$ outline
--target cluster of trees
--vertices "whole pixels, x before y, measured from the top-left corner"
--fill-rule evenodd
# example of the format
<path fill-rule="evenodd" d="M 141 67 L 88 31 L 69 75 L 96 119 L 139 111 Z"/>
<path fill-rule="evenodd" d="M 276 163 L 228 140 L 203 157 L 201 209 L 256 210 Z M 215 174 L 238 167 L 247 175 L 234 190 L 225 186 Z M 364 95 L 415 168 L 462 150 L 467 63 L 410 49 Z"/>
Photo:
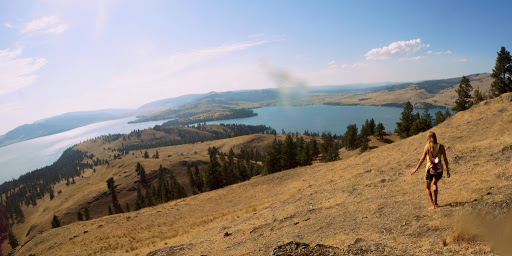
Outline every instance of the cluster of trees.
<path fill-rule="evenodd" d="M 219 151 L 214 147 L 208 149 L 210 161 L 207 165 L 203 177 L 201 177 L 197 167 L 192 177 L 189 173 L 189 179 L 193 188 L 193 190 L 200 193 L 217 189 L 250 179 L 252 177 L 261 173 L 261 168 L 257 163 L 256 156 L 261 154 L 251 154 L 250 151 L 244 150 L 237 154 L 231 149 L 228 154 Z"/>
<path fill-rule="evenodd" d="M 346 149 L 351 150 L 358 148 L 360 148 L 360 151 L 363 152 L 369 150 L 369 136 L 378 136 L 381 141 L 386 134 L 384 125 L 381 123 L 376 124 L 373 118 L 369 119 L 371 120 L 366 119 L 364 124 L 363 124 L 359 133 L 358 134 L 358 129 L 356 124 L 352 124 L 348 125 L 345 133 L 343 136 L 343 145 Z"/>
<path fill-rule="evenodd" d="M 65 150 L 59 159 L 51 165 L 41 168 L 20 176 L 19 178 L 8 181 L 0 185 L 0 202 L 6 209 L 10 220 L 17 223 L 23 222 L 25 217 L 21 209 L 21 205 L 31 206 L 36 206 L 38 200 L 43 198 L 46 194 L 50 194 L 51 200 L 55 196 L 53 189 L 55 184 L 63 180 L 72 181 L 75 177 L 79 177 L 84 170 L 94 166 L 86 160 L 91 158 L 87 153 L 69 148 Z"/>
<path fill-rule="evenodd" d="M 501 50 L 496 54 L 498 55 L 496 61 L 495 66 L 491 75 L 494 80 L 491 84 L 491 90 L 487 93 L 480 91 L 477 87 L 474 91 L 473 96 L 471 93 L 473 89 L 468 78 L 463 76 L 456 90 L 457 96 L 453 110 L 458 111 L 464 111 L 470 108 L 474 105 L 489 98 L 496 97 L 504 93 L 512 92 L 512 58 L 509 51 L 506 50 L 505 47 L 501 47 Z"/>
<path fill-rule="evenodd" d="M 128 145 L 122 145 L 122 147 L 117 149 L 119 152 L 123 152 L 147 149 L 159 147 L 172 146 L 186 144 L 229 138 L 246 135 L 255 134 L 269 134 L 273 129 L 264 125 L 225 124 L 215 125 L 198 124 L 195 126 L 185 126 L 189 128 L 196 130 L 195 132 L 178 127 L 155 126 L 153 129 L 159 131 L 179 137 L 178 139 L 161 140 L 148 142 L 141 141 L 141 142 Z"/>
<path fill-rule="evenodd" d="M 172 126 L 185 125 L 213 121 L 220 120 L 235 119 L 255 116 L 259 115 L 251 109 L 247 109 L 243 108 L 236 109 L 232 109 L 216 110 L 204 113 L 199 114 L 195 116 L 171 120 L 164 123 L 161 125 L 168 126 Z"/>
<path fill-rule="evenodd" d="M 320 149 L 315 138 L 307 142 L 302 137 L 296 136 L 295 142 L 291 134 L 287 134 L 284 142 L 275 138 L 269 149 L 265 152 L 263 173 L 268 174 L 274 173 L 300 166 L 310 165 L 320 153 Z M 331 160 L 336 160 L 339 156 L 337 148 L 338 145 L 330 133 L 323 136 L 324 141 L 324 145 L 322 145 L 322 150 L 326 155 L 331 154 Z"/>
<path fill-rule="evenodd" d="M 141 185 L 137 189 L 137 196 L 134 209 L 137 210 L 148 207 L 178 199 L 183 198 L 187 196 L 185 190 L 177 180 L 171 170 L 164 168 L 160 165 L 158 172 L 158 181 L 157 186 L 150 184 L 145 177 L 145 171 L 143 166 L 138 162 L 136 168 L 139 177 L 141 177 L 140 182 Z M 126 203 L 126 210 L 129 211 L 129 205 L 130 204 Z M 145 193 L 142 192 L 141 186 L 144 188 L 145 189 Z"/>
<path fill-rule="evenodd" d="M 89 210 L 88 207 L 84 207 L 83 211 L 84 213 L 83 215 L 81 210 L 78 210 L 77 216 L 77 220 L 80 221 L 87 221 L 91 219 L 90 216 Z"/>
<path fill-rule="evenodd" d="M 400 121 L 396 123 L 397 127 L 395 131 L 402 138 L 406 138 L 428 130 L 437 125 L 443 122 L 451 116 L 451 114 L 447 109 L 445 112 L 437 111 L 435 114 L 435 120 L 430 114 L 428 108 L 424 108 L 422 115 L 418 112 L 414 113 L 413 105 L 409 101 L 404 105 L 404 109 L 401 115 Z"/>

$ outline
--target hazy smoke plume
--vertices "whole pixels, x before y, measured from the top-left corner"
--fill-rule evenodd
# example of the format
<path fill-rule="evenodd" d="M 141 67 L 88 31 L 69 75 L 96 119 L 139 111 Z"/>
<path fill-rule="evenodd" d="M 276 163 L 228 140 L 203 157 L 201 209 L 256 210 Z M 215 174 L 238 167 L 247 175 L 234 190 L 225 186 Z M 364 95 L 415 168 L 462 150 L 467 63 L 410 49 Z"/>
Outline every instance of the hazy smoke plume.
<path fill-rule="evenodd" d="M 295 76 L 283 69 L 269 67 L 265 61 L 261 61 L 260 65 L 269 76 L 275 84 L 279 91 L 281 103 L 286 106 L 291 106 L 299 104 L 300 101 L 308 97 L 309 93 L 308 87 L 307 83 L 303 80 Z"/>

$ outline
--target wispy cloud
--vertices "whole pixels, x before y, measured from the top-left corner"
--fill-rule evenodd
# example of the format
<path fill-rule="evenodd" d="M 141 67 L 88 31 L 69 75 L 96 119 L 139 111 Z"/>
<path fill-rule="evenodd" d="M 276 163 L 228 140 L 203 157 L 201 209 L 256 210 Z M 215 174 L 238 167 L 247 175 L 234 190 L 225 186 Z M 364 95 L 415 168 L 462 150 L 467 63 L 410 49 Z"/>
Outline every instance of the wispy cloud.
<path fill-rule="evenodd" d="M 448 50 L 444 52 L 446 53 L 444 54 L 451 54 L 453 52 L 449 50 Z"/>
<path fill-rule="evenodd" d="M 328 67 L 331 68 L 336 68 L 337 66 L 337 65 L 335 60 L 330 60 L 332 61 L 328 62 Z"/>
<path fill-rule="evenodd" d="M 403 57 L 411 55 L 421 50 L 428 48 L 431 45 L 425 44 L 421 41 L 421 38 L 411 40 L 407 41 L 400 41 L 394 42 L 386 46 L 380 48 L 376 48 L 369 51 L 365 54 L 366 59 L 371 60 L 383 60 L 392 58 L 397 57 Z"/>
<path fill-rule="evenodd" d="M 106 87 L 113 89 L 116 88 L 137 87 L 141 85 L 155 84 L 164 84 L 168 83 L 171 77 L 181 72 L 184 72 L 192 66 L 201 64 L 209 60 L 227 55 L 231 53 L 239 52 L 253 47 L 271 42 L 270 40 L 262 40 L 258 41 L 253 41 L 237 43 L 227 44 L 173 54 L 166 57 L 156 59 L 142 63 L 138 69 L 137 74 L 123 75 L 116 79 Z"/>
<path fill-rule="evenodd" d="M 461 59 L 457 59 L 454 61 L 459 62 L 468 62 L 468 59 L 466 58 L 459 58 Z"/>
<path fill-rule="evenodd" d="M 398 60 L 402 61 L 417 61 L 422 59 L 426 57 L 427 56 L 423 56 L 422 55 L 418 56 L 408 57 L 403 57 Z"/>
<path fill-rule="evenodd" d="M 35 35 L 38 34 L 59 34 L 66 31 L 69 27 L 69 25 L 61 22 L 60 23 L 60 19 L 56 16 L 46 16 L 41 18 L 33 20 L 25 24 L 20 31 L 23 34 Z"/>
<path fill-rule="evenodd" d="M 6 94 L 28 86 L 35 81 L 37 77 L 34 73 L 41 68 L 47 63 L 46 59 L 37 57 L 35 58 L 25 58 L 21 57 L 22 52 L 22 48 L 18 48 L 14 50 L 4 49 L 6 50 L 0 50 L 0 95 Z"/>
<path fill-rule="evenodd" d="M 3 23 L 4 27 L 9 28 L 13 28 L 13 25 L 9 23 L 4 23 L 4 25 Z"/>

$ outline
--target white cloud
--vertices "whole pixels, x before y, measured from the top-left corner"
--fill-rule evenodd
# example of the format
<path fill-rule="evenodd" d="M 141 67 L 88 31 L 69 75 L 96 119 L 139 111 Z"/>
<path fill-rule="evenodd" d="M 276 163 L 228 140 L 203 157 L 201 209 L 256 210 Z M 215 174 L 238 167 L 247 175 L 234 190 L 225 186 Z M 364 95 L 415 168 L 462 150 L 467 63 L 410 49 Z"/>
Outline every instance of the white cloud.
<path fill-rule="evenodd" d="M 47 63 L 46 59 L 37 57 L 35 58 L 25 58 L 21 57 L 22 49 L 20 48 L 14 50 L 4 49 L 6 50 L 0 50 L 0 95 L 6 94 L 28 86 L 35 81 L 37 77 L 34 73 L 41 68 Z"/>
<path fill-rule="evenodd" d="M 3 23 L 4 27 L 9 28 L 13 28 L 13 25 L 9 23 L 4 23 L 4 25 Z"/>
<path fill-rule="evenodd" d="M 328 62 L 328 66 L 331 68 L 333 68 L 337 67 L 337 65 L 335 61 L 334 60 L 330 60 L 332 61 Z"/>
<path fill-rule="evenodd" d="M 448 50 L 444 52 L 446 53 L 444 54 L 451 54 L 453 52 L 449 50 Z"/>
<path fill-rule="evenodd" d="M 67 30 L 69 26 L 68 24 L 61 23 L 57 16 L 46 16 L 41 18 L 29 22 L 24 25 L 20 32 L 23 34 L 35 35 L 36 34 L 58 34 L 63 32 Z"/>
<path fill-rule="evenodd" d="M 376 48 L 371 50 L 365 54 L 366 59 L 371 60 L 380 60 L 389 59 L 395 57 L 401 57 L 411 55 L 421 50 L 428 48 L 430 45 L 423 43 L 420 38 L 407 41 L 400 41 L 394 42 L 388 45 L 381 48 Z"/>
<path fill-rule="evenodd" d="M 223 45 L 174 54 L 163 58 L 158 58 L 141 63 L 137 68 L 137 72 L 131 72 L 119 76 L 110 83 L 106 88 L 113 89 L 124 89 L 128 87 L 140 88 L 143 86 L 154 85 L 158 87 L 161 84 L 164 88 L 180 75 L 179 73 L 185 73 L 191 67 L 205 63 L 209 60 L 223 56 L 232 53 L 241 51 L 270 42 L 269 40 L 262 40 L 260 41 L 254 41 L 230 44 L 223 44 Z M 223 76 L 228 76 L 231 72 L 225 72 Z"/>
<path fill-rule="evenodd" d="M 368 67 L 368 64 L 366 63 L 356 63 L 352 64 L 352 67 L 355 68 L 359 68 Z"/>
<path fill-rule="evenodd" d="M 466 58 L 460 58 L 462 59 L 457 59 L 454 61 L 459 62 L 468 62 L 468 59 Z"/>
<path fill-rule="evenodd" d="M 430 50 L 425 53 L 429 54 L 432 54 L 432 51 Z"/>

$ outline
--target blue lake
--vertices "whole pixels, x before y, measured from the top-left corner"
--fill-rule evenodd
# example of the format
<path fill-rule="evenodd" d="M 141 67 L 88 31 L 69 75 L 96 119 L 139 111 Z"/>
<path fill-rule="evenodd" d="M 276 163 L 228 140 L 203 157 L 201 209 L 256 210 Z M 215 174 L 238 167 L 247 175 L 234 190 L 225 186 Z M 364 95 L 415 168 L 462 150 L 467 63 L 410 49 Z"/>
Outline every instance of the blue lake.
<path fill-rule="evenodd" d="M 259 115 L 253 117 L 238 119 L 209 122 L 209 124 L 232 123 L 255 125 L 262 124 L 273 127 L 279 134 L 283 129 L 287 132 L 303 132 L 307 130 L 317 132 L 329 131 L 338 134 L 343 134 L 349 124 L 357 124 L 359 129 L 366 119 L 374 118 L 376 123 L 382 122 L 387 131 L 394 131 L 403 109 L 394 107 L 360 106 L 340 106 L 313 105 L 309 106 L 284 107 L 280 106 L 258 108 L 253 110 Z M 25 141 L 0 148 L 0 183 L 17 177 L 22 174 L 50 164 L 57 160 L 65 149 L 83 141 L 105 134 L 128 133 L 135 129 L 143 129 L 162 124 L 166 120 L 151 122 L 129 124 L 127 123 L 135 118 L 126 118 L 116 120 L 97 123 L 71 130 L 66 132 Z M 429 111 L 433 117 L 438 109 L 433 109 Z"/>

